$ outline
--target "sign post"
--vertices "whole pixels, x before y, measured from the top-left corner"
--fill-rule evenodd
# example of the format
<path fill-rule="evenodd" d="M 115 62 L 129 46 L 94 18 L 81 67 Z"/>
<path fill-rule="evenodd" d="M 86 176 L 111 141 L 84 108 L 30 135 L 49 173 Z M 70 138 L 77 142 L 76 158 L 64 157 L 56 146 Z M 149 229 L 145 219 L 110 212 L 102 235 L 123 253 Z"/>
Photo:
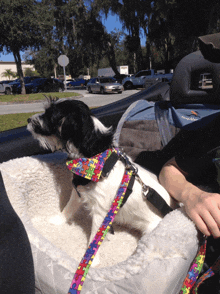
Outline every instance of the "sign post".
<path fill-rule="evenodd" d="M 61 55 L 58 57 L 58 60 L 59 66 L 60 64 L 63 68 L 64 74 L 64 84 L 65 90 L 67 89 L 66 84 L 66 77 L 65 68 L 69 63 L 69 58 L 65 55 Z"/>

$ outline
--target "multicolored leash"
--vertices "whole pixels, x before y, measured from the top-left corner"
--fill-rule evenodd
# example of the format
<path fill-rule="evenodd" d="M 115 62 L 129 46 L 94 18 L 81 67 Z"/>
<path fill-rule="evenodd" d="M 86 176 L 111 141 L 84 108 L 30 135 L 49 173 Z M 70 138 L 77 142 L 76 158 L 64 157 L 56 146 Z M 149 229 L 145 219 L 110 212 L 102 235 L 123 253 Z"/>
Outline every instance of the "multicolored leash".
<path fill-rule="evenodd" d="M 111 207 L 104 220 L 93 240 L 90 244 L 86 252 L 79 265 L 75 274 L 69 290 L 68 294 L 78 294 L 80 293 L 87 274 L 95 256 L 99 248 L 110 228 L 121 206 L 126 193 L 128 191 L 128 187 L 131 179 L 134 173 L 133 169 L 126 169 L 122 180 L 116 196 L 111 206 Z M 90 166 L 95 164 L 90 162 L 89 163 L 89 173 L 83 171 L 84 177 L 91 179 L 94 175 L 94 182 L 99 180 L 96 178 L 100 178 L 101 174 L 99 167 L 99 163 L 95 160 L 96 165 L 97 163 L 98 170 L 96 170 L 100 172 L 91 171 Z M 78 159 L 75 161 L 68 161 L 67 164 L 69 169 L 75 173 L 75 169 L 79 168 L 80 170 L 82 167 L 82 162 L 86 161 L 81 159 L 79 164 L 77 164 Z M 117 150 L 109 150 L 104 154 L 105 160 L 100 162 L 103 162 L 102 167 L 106 161 L 109 157 L 109 153 L 118 152 Z M 99 154 L 95 157 L 104 157 Z M 82 174 L 80 173 L 78 169 L 77 174 Z M 88 173 L 91 176 L 87 176 Z"/>
<path fill-rule="evenodd" d="M 207 279 L 215 275 L 215 274 L 220 272 L 220 256 L 219 256 L 213 265 L 198 279 L 192 290 L 192 294 L 196 294 L 198 293 L 198 289 L 201 284 Z"/>
<path fill-rule="evenodd" d="M 197 292 L 196 282 L 201 271 L 204 263 L 206 251 L 207 241 L 206 237 L 205 239 L 204 237 L 198 253 L 194 260 L 190 269 L 183 283 L 181 290 L 179 294 L 188 294 L 192 293 L 193 294 L 195 293 L 196 294 Z"/>
<path fill-rule="evenodd" d="M 69 290 L 68 294 L 79 294 L 81 290 L 87 274 L 89 269 L 98 250 L 105 237 L 108 232 L 121 205 L 125 194 L 127 189 L 128 184 L 132 176 L 133 171 L 128 171 L 126 170 L 116 197 L 113 202 L 111 207 L 96 235 L 93 240 L 90 244 L 84 256 L 81 261 L 75 274 Z"/>

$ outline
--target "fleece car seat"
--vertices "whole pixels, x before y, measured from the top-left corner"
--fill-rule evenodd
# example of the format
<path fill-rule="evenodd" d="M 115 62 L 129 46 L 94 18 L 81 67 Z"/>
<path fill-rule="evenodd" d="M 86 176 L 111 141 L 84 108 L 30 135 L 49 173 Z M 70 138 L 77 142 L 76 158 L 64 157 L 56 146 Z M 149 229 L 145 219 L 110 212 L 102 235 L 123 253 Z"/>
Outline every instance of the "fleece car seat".
<path fill-rule="evenodd" d="M 87 233 L 91 224 L 84 211 L 70 226 L 66 223 L 59 225 L 54 225 L 48 222 L 54 215 L 59 214 L 62 207 L 70 195 L 72 187 L 71 181 L 72 176 L 65 166 L 66 155 L 62 153 L 52 153 L 54 154 L 32 156 L 15 159 L 2 163 L 0 167 L 9 200 L 23 223 L 30 241 L 34 261 L 35 277 L 35 294 L 67 294 L 74 274 L 80 261 L 87 247 Z M 121 231 L 116 228 L 115 233 L 109 242 L 103 242 L 101 247 L 104 267 L 100 268 L 91 268 L 87 276 L 81 294 L 105 294 L 109 293 L 116 294 L 150 294 L 154 293 L 161 294 L 178 294 L 191 264 L 198 250 L 198 241 L 197 230 L 192 222 L 181 209 L 177 209 L 166 216 L 154 231 L 149 234 L 145 234 L 134 243 L 134 237 L 132 232 Z M 120 259 L 126 252 L 130 253 L 124 259 Z M 112 263 L 113 259 L 116 264 L 106 264 L 107 260 Z"/>

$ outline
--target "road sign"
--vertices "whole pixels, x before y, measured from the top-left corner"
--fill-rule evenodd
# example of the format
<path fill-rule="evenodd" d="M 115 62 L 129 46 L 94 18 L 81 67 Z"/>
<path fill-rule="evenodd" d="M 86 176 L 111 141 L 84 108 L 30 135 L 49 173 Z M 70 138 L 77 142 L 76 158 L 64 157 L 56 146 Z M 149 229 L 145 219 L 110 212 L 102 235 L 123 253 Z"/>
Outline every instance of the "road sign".
<path fill-rule="evenodd" d="M 58 57 L 58 61 L 59 65 L 63 66 L 64 76 L 64 84 L 65 90 L 67 90 L 66 81 L 66 77 L 65 68 L 69 63 L 69 58 L 65 55 L 61 55 Z"/>
<path fill-rule="evenodd" d="M 60 65 L 64 67 L 68 65 L 69 63 L 69 58 L 65 55 L 61 55 L 58 57 L 58 61 L 59 65 Z"/>

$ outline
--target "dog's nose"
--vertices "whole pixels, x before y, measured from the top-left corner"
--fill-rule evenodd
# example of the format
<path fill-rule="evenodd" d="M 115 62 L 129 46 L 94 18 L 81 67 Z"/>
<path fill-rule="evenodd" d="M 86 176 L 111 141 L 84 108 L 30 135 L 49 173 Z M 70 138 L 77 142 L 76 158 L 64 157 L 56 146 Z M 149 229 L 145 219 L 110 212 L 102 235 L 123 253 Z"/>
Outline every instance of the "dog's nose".
<path fill-rule="evenodd" d="M 27 121 L 29 123 L 31 123 L 31 118 L 28 118 Z"/>

